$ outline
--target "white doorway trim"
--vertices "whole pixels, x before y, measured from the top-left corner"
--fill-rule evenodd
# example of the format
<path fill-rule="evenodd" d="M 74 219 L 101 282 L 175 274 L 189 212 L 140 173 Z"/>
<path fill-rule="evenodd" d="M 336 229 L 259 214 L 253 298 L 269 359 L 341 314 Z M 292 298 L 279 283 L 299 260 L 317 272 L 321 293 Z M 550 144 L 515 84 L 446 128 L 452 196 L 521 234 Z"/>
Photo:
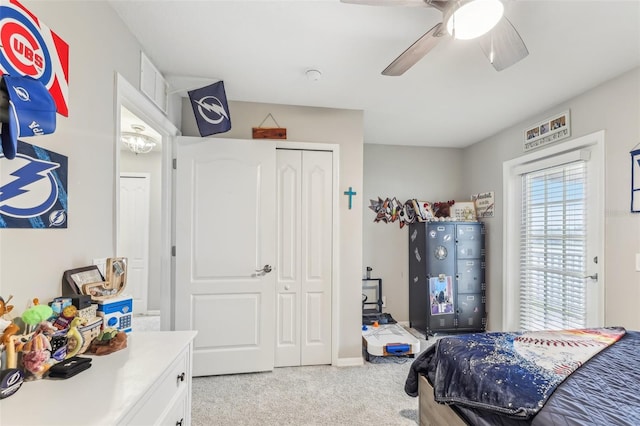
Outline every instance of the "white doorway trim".
<path fill-rule="evenodd" d="M 172 310 L 173 290 L 173 274 L 171 250 L 172 238 L 172 171 L 173 147 L 175 139 L 180 133 L 177 127 L 144 95 L 140 92 L 119 73 L 115 73 L 116 98 L 114 104 L 114 120 L 115 124 L 114 135 L 114 193 L 114 230 L 119 229 L 119 201 L 120 193 L 119 188 L 120 164 L 119 159 L 120 141 L 120 121 L 121 107 L 123 106 L 146 122 L 162 135 L 161 182 L 161 254 L 160 264 L 161 268 L 161 330 L 174 330 L 174 314 Z M 118 244 L 118 236 L 116 231 L 113 236 L 113 246 L 114 254 Z"/>
<path fill-rule="evenodd" d="M 332 324 L 331 328 L 332 360 L 332 365 L 339 365 L 339 327 L 340 297 L 339 297 L 341 285 L 340 280 L 340 245 L 339 240 L 340 236 L 339 209 L 339 180 L 340 148 L 339 144 L 311 143 L 306 142 L 276 141 L 276 149 L 316 150 L 321 151 L 329 151 L 333 153 L 332 158 L 333 179 L 332 186 L 332 191 L 333 195 L 332 204 L 333 225 L 332 232 L 332 307 L 331 318 Z"/>

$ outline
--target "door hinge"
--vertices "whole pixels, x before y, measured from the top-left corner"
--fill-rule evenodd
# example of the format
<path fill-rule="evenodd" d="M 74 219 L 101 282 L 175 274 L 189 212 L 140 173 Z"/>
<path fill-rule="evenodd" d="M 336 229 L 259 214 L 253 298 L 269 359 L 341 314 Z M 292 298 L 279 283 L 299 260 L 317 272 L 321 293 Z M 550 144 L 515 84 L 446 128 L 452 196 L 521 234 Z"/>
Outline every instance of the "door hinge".
<path fill-rule="evenodd" d="M 171 250 L 171 254 L 174 258 L 176 255 L 176 246 L 174 246 L 176 245 L 172 246 Z"/>
<path fill-rule="evenodd" d="M 173 158 L 175 159 L 172 159 L 172 167 L 175 171 L 177 168 L 177 158 Z"/>

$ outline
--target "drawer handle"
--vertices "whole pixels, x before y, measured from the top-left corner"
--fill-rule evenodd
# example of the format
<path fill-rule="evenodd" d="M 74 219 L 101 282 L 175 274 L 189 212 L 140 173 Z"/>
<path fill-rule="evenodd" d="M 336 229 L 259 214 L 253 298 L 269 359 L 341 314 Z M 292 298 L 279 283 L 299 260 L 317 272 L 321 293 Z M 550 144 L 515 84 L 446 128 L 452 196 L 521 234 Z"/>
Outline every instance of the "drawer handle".
<path fill-rule="evenodd" d="M 183 424 L 183 420 L 185 419 L 181 418 L 180 420 L 176 422 L 176 426 L 182 426 Z"/>
<path fill-rule="evenodd" d="M 182 373 L 181 374 L 177 376 L 177 381 L 180 382 L 184 382 L 185 378 L 185 374 L 184 372 Z"/>

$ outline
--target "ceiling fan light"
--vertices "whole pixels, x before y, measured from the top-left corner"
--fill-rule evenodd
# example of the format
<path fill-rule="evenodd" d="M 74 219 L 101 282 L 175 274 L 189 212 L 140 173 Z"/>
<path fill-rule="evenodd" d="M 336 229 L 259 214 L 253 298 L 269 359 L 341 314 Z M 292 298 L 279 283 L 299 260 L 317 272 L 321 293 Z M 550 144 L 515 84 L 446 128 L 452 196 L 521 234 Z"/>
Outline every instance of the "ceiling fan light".
<path fill-rule="evenodd" d="M 500 0 L 478 0 L 464 1 L 458 1 L 446 21 L 446 26 L 448 33 L 458 39 L 471 39 L 476 38 L 488 32 L 499 22 L 503 15 L 504 11 L 504 6 Z"/>

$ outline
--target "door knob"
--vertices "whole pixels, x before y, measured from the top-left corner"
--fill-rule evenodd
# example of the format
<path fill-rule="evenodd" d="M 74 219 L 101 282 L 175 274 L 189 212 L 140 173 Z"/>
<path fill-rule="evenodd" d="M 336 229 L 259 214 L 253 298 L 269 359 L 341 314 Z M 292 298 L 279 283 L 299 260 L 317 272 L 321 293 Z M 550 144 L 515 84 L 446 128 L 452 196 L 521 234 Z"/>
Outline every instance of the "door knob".
<path fill-rule="evenodd" d="M 266 264 L 262 269 L 256 269 L 256 272 L 259 273 L 266 274 L 271 272 L 272 271 L 272 267 L 270 265 Z"/>

